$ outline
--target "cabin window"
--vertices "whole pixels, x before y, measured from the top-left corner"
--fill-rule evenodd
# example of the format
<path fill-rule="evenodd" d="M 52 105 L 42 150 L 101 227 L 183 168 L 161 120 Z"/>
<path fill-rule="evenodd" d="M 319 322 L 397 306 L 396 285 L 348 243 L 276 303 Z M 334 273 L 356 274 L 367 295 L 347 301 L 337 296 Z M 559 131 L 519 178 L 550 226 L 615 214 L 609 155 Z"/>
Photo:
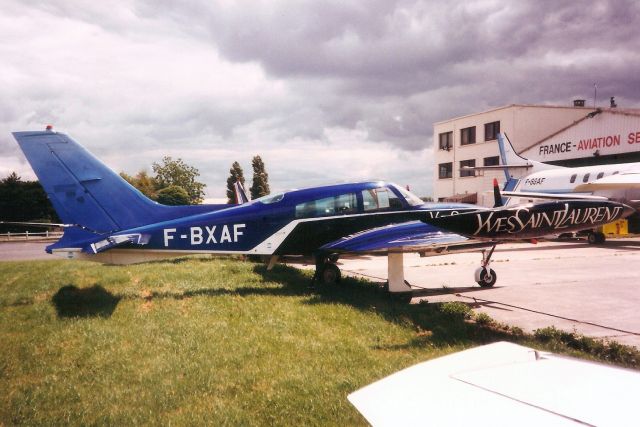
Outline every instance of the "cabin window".
<path fill-rule="evenodd" d="M 365 211 L 381 210 L 388 209 L 399 209 L 403 208 L 401 201 L 393 192 L 386 188 L 376 188 L 362 191 L 363 203 L 363 207 Z"/>
<path fill-rule="evenodd" d="M 439 164 L 439 179 L 453 178 L 452 177 L 452 162 L 447 162 L 449 163 L 445 163 Z"/>
<path fill-rule="evenodd" d="M 449 151 L 452 147 L 453 141 L 453 132 L 447 132 L 443 133 L 439 133 L 439 149 L 441 150 L 445 150 Z"/>
<path fill-rule="evenodd" d="M 485 135 L 485 141 L 489 141 L 497 139 L 497 136 L 500 131 L 500 121 L 496 121 L 496 122 L 487 123 L 484 125 Z"/>
<path fill-rule="evenodd" d="M 475 144 L 476 142 L 476 134 L 475 130 L 476 130 L 475 126 L 467 128 L 465 128 L 460 130 L 461 134 L 461 145 Z"/>
<path fill-rule="evenodd" d="M 460 161 L 460 177 L 471 177 L 475 176 L 475 170 L 471 169 L 464 169 L 467 168 L 471 168 L 475 167 L 475 159 L 470 159 L 472 160 L 468 160 Z"/>
<path fill-rule="evenodd" d="M 619 171 L 615 171 L 612 175 L 615 175 L 619 173 Z"/>
<path fill-rule="evenodd" d="M 590 174 L 591 173 L 587 173 L 583 178 L 583 182 L 585 183 L 588 182 Z"/>
<path fill-rule="evenodd" d="M 574 183 L 577 177 L 577 174 L 573 174 L 570 178 L 570 183 Z"/>
<path fill-rule="evenodd" d="M 347 194 L 339 195 L 306 202 L 296 205 L 295 210 L 295 214 L 296 218 L 303 218 L 340 215 L 357 213 L 357 201 L 355 193 L 349 193 Z"/>
<path fill-rule="evenodd" d="M 604 172 L 600 172 L 600 174 L 599 172 L 596 179 L 599 179 L 603 177 L 604 176 Z"/>

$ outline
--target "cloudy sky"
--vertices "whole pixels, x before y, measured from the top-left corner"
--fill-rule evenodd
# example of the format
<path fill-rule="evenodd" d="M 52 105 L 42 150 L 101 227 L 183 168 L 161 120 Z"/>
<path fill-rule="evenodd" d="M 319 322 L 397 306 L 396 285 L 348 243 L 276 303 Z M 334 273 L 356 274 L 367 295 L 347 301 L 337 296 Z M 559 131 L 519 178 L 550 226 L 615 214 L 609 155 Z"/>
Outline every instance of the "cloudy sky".
<path fill-rule="evenodd" d="M 16 170 L 24 178 L 34 178 L 9 132 L 40 129 L 50 123 L 79 141 L 116 171 L 136 172 L 167 155 L 182 158 L 199 169 L 209 198 L 223 197 L 230 164 L 237 159 L 251 178 L 250 157 L 259 153 L 265 162 L 273 190 L 379 177 L 409 186 L 419 195 L 431 194 L 433 122 L 512 103 L 568 105 L 573 98 L 592 99 L 594 82 L 604 106 L 612 94 L 620 107 L 640 107 L 640 4 L 637 0 L 599 1 L 532 0 L 528 1 L 413 1 L 409 0 L 289 1 L 184 0 L 180 1 L 0 0 L 0 177 Z"/>

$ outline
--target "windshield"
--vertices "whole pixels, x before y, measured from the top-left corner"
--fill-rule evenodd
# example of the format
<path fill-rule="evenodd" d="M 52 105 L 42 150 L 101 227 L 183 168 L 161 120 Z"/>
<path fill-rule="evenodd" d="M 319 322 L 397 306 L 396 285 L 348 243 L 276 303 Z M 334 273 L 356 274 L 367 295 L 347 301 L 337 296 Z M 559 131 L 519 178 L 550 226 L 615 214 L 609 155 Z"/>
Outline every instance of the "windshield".
<path fill-rule="evenodd" d="M 408 203 L 412 206 L 418 206 L 424 204 L 425 202 L 415 195 L 409 191 L 399 186 L 395 185 L 394 184 L 394 188 L 399 191 Z"/>
<path fill-rule="evenodd" d="M 275 203 L 281 201 L 284 197 L 284 193 L 276 193 L 278 194 L 270 195 L 266 195 L 257 199 L 251 201 L 254 202 L 260 202 L 264 204 L 270 204 Z"/>

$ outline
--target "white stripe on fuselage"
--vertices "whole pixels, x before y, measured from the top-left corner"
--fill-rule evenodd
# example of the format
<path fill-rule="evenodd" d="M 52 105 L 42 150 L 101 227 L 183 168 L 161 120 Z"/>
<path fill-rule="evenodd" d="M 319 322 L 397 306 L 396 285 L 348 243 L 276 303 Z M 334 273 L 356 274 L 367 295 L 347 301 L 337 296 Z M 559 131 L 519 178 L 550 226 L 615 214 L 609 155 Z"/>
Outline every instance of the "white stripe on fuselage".
<path fill-rule="evenodd" d="M 411 210 L 380 212 L 374 212 L 361 214 L 341 215 L 326 217 L 317 217 L 297 219 L 292 221 L 259 244 L 247 253 L 266 255 L 270 255 L 274 253 L 295 228 L 298 224 L 306 222 L 322 221 L 341 218 L 365 217 L 375 215 L 384 215 L 414 212 L 422 212 L 426 213 L 436 211 L 440 212 L 445 211 L 458 212 L 460 209 L 449 208 L 451 209 L 438 209 L 419 211 L 421 210 Z"/>

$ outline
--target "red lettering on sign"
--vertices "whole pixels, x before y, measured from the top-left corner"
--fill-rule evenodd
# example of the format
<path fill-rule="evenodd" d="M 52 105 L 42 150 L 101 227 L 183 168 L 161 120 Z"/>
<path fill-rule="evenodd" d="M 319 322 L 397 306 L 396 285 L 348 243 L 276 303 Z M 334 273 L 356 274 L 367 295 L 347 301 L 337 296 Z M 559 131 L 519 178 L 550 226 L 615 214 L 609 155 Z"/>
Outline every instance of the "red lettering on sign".
<path fill-rule="evenodd" d="M 640 131 L 634 133 L 633 132 L 628 134 L 628 144 L 640 143 Z"/>

